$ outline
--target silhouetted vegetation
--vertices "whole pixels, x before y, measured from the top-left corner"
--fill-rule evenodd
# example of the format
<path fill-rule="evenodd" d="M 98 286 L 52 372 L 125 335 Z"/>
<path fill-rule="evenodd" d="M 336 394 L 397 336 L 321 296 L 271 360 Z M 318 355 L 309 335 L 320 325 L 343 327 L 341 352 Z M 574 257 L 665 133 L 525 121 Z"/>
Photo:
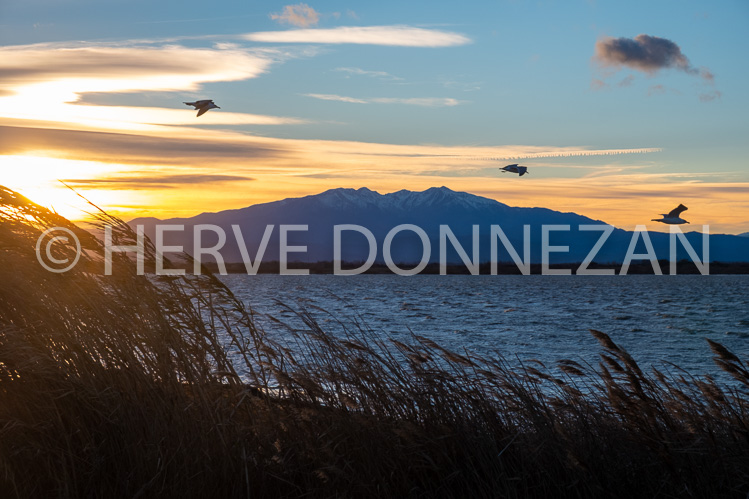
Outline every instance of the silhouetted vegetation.
<path fill-rule="evenodd" d="M 603 348 L 598 367 L 561 359 L 554 367 L 529 359 L 520 370 L 500 357 L 450 351 L 419 334 L 406 343 L 378 336 L 361 324 L 343 324 L 346 334 L 334 338 L 302 310 L 305 328 L 285 331 L 286 343 L 275 342 L 253 324 L 252 314 L 214 276 L 140 276 L 130 258 L 116 253 L 113 276 L 101 275 L 102 244 L 90 234 L 8 190 L 0 189 L 0 490 L 4 497 L 727 497 L 745 497 L 749 488 L 749 372 L 746 361 L 716 343 L 708 342 L 718 366 L 737 380 L 734 386 L 722 385 L 709 377 L 695 378 L 677 367 L 646 372 L 603 332 L 591 331 Z M 67 227 L 78 236 L 85 251 L 78 266 L 58 275 L 39 266 L 34 245 L 45 227 Z M 135 244 L 135 235 L 126 225 L 101 213 L 98 224 L 114 224 L 116 244 Z M 68 250 L 55 246 L 59 260 Z"/>

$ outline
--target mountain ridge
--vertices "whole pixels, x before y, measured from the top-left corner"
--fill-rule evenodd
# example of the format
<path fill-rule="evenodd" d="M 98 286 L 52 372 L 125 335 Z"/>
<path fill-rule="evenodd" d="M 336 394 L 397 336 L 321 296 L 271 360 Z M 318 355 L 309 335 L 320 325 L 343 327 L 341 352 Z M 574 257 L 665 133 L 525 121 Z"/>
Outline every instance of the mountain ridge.
<path fill-rule="evenodd" d="M 219 226 L 229 238 L 221 256 L 228 262 L 242 262 L 241 249 L 233 237 L 233 226 L 238 226 L 250 255 L 256 255 L 267 225 L 273 225 L 275 229 L 267 243 L 265 260 L 278 260 L 280 252 L 279 226 L 308 226 L 306 231 L 289 231 L 287 245 L 307 247 L 307 251 L 289 255 L 302 261 L 329 261 L 334 259 L 334 227 L 349 224 L 361 226 L 371 233 L 377 242 L 379 263 L 384 259 L 384 241 L 395 227 L 407 224 L 420 228 L 433 249 L 428 260 L 434 262 L 439 259 L 440 226 L 447 225 L 460 244 L 470 255 L 473 242 L 473 226 L 478 224 L 480 238 L 478 252 L 480 261 L 489 261 L 492 255 L 491 226 L 499 226 L 519 255 L 523 255 L 525 224 L 530 227 L 530 260 L 535 263 L 543 259 L 543 226 L 570 226 L 568 231 L 557 229 L 549 232 L 547 246 L 569 247 L 568 251 L 552 251 L 548 253 L 550 263 L 579 262 L 585 259 L 602 234 L 604 222 L 571 212 L 564 213 L 541 207 L 513 207 L 492 199 L 450 189 L 444 186 L 418 191 L 403 190 L 382 194 L 367 188 L 333 188 L 317 194 L 257 204 L 237 209 L 203 213 L 192 217 L 161 220 L 149 217 L 130 220 L 131 225 L 143 224 L 148 236 L 153 238 L 156 224 L 185 225 L 184 235 L 169 231 L 165 233 L 165 244 L 182 246 L 190 254 L 194 249 L 191 228 L 206 224 Z M 749 261 L 749 238 L 729 235 L 709 235 L 710 261 Z M 391 238 L 391 256 L 396 263 L 420 261 L 425 250 L 419 234 L 406 230 Z M 595 262 L 622 262 L 635 234 L 620 228 L 612 228 L 610 234 L 596 255 Z M 350 230 L 341 240 L 340 260 L 364 262 L 369 254 L 367 241 L 363 235 Z M 669 259 L 669 233 L 649 232 L 658 259 Z M 688 230 L 684 236 L 701 256 L 702 233 Z M 452 244 L 447 244 L 446 257 L 448 263 L 459 263 L 463 260 Z M 200 242 L 202 248 L 212 247 L 219 238 L 209 231 Z M 634 249 L 633 253 L 644 254 L 647 249 L 641 239 Z M 689 257 L 682 245 L 677 245 L 677 257 L 682 260 Z M 500 244 L 500 259 L 507 260 L 509 255 Z M 592 231 L 579 226 L 597 226 Z"/>
<path fill-rule="evenodd" d="M 291 202 L 315 199 L 319 199 L 331 207 L 334 196 L 340 201 L 350 201 L 354 199 L 349 194 L 353 193 L 366 195 L 368 200 L 386 201 L 385 206 L 392 208 L 404 208 L 403 203 L 410 201 L 418 195 L 430 195 L 430 200 L 434 201 L 438 193 L 444 197 L 448 193 L 475 207 L 483 205 L 492 205 L 507 208 L 537 209 L 555 211 L 542 207 L 513 207 L 493 199 L 465 192 L 452 190 L 445 186 L 431 187 L 423 191 L 410 191 L 406 189 L 383 194 L 365 187 L 361 187 L 357 189 L 340 187 L 329 189 L 320 193 L 250 205 L 245 207 L 223 210 L 215 212 L 203 212 L 191 217 L 175 217 L 167 219 L 160 219 L 156 217 L 139 217 L 128 222 L 129 224 L 145 220 L 174 221 L 188 220 L 210 215 L 224 214 L 242 212 L 252 208 L 264 206 L 285 206 Z M 561 213 L 579 215 L 573 212 L 556 212 Z M 396 202 L 387 202 L 392 200 Z"/>

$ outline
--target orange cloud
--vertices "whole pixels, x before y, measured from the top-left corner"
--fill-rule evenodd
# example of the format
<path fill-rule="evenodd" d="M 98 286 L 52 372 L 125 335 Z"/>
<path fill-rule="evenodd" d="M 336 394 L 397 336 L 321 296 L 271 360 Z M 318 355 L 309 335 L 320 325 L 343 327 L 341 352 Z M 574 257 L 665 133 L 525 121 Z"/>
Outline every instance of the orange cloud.
<path fill-rule="evenodd" d="M 270 17 L 282 23 L 304 28 L 310 26 L 316 25 L 319 20 L 319 13 L 308 5 L 303 3 L 292 5 L 288 5 L 284 7 L 282 13 L 278 14 L 271 14 Z"/>
<path fill-rule="evenodd" d="M 84 195 L 95 197 L 106 208 L 127 218 L 144 215 L 163 217 L 195 215 L 200 212 L 230 209 L 291 197 L 314 194 L 333 187 L 368 187 L 385 193 L 407 188 L 415 191 L 442 185 L 484 196 L 515 206 L 539 206 L 561 211 L 571 211 L 629 229 L 682 202 L 688 206 L 693 224 L 710 223 L 713 232 L 746 232 L 749 228 L 749 182 L 710 182 L 699 174 L 653 173 L 650 162 L 629 161 L 629 166 L 611 162 L 614 154 L 647 154 L 651 149 L 596 150 L 577 147 L 501 146 L 491 147 L 383 144 L 348 141 L 299 140 L 252 136 L 238 133 L 181 128 L 178 134 L 166 126 L 147 133 L 118 133 L 3 126 L 0 131 L 0 171 L 29 171 L 28 185 L 36 180 L 28 158 L 20 170 L 14 159 L 24 154 L 26 158 L 43 155 L 45 161 L 59 161 L 59 177 L 78 187 Z M 521 178 L 498 175 L 496 157 L 521 157 L 532 158 L 532 174 Z M 602 155 L 599 163 L 586 160 L 585 165 L 554 164 L 554 156 L 589 155 Z M 102 166 L 97 170 L 89 167 L 75 173 L 66 161 L 83 158 Z M 108 201 L 111 192 L 118 192 L 116 200 Z M 567 178 L 558 177 L 562 167 Z M 49 177 L 55 172 L 48 168 L 45 174 Z"/>
<path fill-rule="evenodd" d="M 151 130 L 157 125 L 183 125 L 195 123 L 194 114 L 187 111 L 178 99 L 172 103 L 180 109 L 124 106 L 85 105 L 81 103 L 81 96 L 93 92 L 117 93 L 143 90 L 197 92 L 207 82 L 244 80 L 254 78 L 267 71 L 274 62 L 271 52 L 257 52 L 232 46 L 224 49 L 210 49 L 190 48 L 174 45 L 151 46 L 147 44 L 124 46 L 102 44 L 83 46 L 60 44 L 39 44 L 22 46 L 0 47 L 0 117 L 7 119 L 19 119 L 68 122 L 100 129 Z M 301 119 L 226 112 L 221 111 L 201 118 L 200 125 L 259 125 L 300 124 Z"/>

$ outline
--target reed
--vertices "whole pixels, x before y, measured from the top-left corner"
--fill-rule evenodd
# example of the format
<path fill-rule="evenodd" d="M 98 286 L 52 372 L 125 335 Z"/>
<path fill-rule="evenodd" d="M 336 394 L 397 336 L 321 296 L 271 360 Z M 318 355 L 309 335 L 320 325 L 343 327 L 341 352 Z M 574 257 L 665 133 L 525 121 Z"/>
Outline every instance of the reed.
<path fill-rule="evenodd" d="M 594 367 L 563 358 L 553 367 L 531 360 L 518 367 L 499 356 L 451 351 L 415 333 L 405 342 L 384 338 L 358 323 L 343 323 L 344 334 L 332 336 L 306 310 L 296 310 L 305 327 L 270 336 L 256 327 L 251 314 L 214 276 L 138 276 L 134 261 L 116 254 L 114 276 L 102 276 L 102 244 L 96 237 L 7 189 L 0 189 L 0 492 L 7 497 L 633 497 L 745 497 L 749 488 L 749 377 L 746 360 L 715 342 L 708 342 L 718 366 L 734 378 L 733 385 L 691 375 L 676 367 L 646 371 L 605 333 L 591 331 L 601 344 L 601 362 Z M 85 250 L 80 264 L 65 274 L 51 274 L 38 264 L 33 246 L 43 229 L 56 226 L 74 230 Z M 134 244 L 135 236 L 126 224 L 100 213 L 97 223 L 115 225 L 116 244 Z M 153 262 L 153 246 L 148 246 L 147 261 Z"/>

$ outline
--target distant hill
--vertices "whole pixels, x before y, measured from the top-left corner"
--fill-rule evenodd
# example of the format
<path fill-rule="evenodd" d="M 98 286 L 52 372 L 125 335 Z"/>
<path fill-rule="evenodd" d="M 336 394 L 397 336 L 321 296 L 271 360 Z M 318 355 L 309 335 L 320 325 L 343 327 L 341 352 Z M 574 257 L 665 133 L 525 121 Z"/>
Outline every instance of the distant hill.
<path fill-rule="evenodd" d="M 194 217 L 169 219 L 141 218 L 130 221 L 131 226 L 144 225 L 147 235 L 153 239 L 156 224 L 185 225 L 185 231 L 165 233 L 165 244 L 183 246 L 188 253 L 193 253 L 193 227 L 202 224 L 214 224 L 224 229 L 228 240 L 220 252 L 226 262 L 239 262 L 243 260 L 231 226 L 238 225 L 250 256 L 254 260 L 267 225 L 275 225 L 262 261 L 279 260 L 279 225 L 308 225 L 308 231 L 293 231 L 288 233 L 288 245 L 307 246 L 307 252 L 289 253 L 289 261 L 315 262 L 334 260 L 334 225 L 355 224 L 369 229 L 377 242 L 377 262 L 383 262 L 383 244 L 389 231 L 400 224 L 412 224 L 423 229 L 431 245 L 430 263 L 440 259 L 440 225 L 447 225 L 468 255 L 473 256 L 472 225 L 479 225 L 479 262 L 489 261 L 491 257 L 490 226 L 499 225 L 521 258 L 523 254 L 523 225 L 530 225 L 530 257 L 533 262 L 541 262 L 542 225 L 570 226 L 570 231 L 552 230 L 549 236 L 550 246 L 569 246 L 569 252 L 551 252 L 549 259 L 551 263 L 582 262 L 603 233 L 599 230 L 579 230 L 580 225 L 606 225 L 603 221 L 595 220 L 573 213 L 564 213 L 542 208 L 512 207 L 491 199 L 440 187 L 418 192 L 405 190 L 383 195 L 366 188 L 354 189 L 336 188 L 314 195 L 254 205 L 245 208 L 198 215 Z M 710 260 L 728 262 L 749 261 L 749 238 L 731 235 L 710 235 Z M 392 258 L 397 264 L 421 261 L 423 245 L 418 235 L 410 231 L 402 231 L 392 239 Z M 624 259 L 632 237 L 632 232 L 615 228 L 593 260 L 600 263 L 620 262 Z M 356 232 L 345 231 L 341 240 L 341 260 L 354 262 L 367 260 L 369 247 L 365 236 Z M 649 232 L 658 259 L 669 259 L 669 234 Z M 702 233 L 690 232 L 685 236 L 701 257 L 702 251 Z M 461 263 L 461 258 L 448 240 L 445 260 L 449 263 Z M 204 231 L 201 246 L 210 247 L 217 243 L 217 235 Z M 501 242 L 498 246 L 498 260 L 507 262 L 511 259 Z M 688 255 L 681 244 L 677 244 L 677 259 L 687 259 Z M 645 253 L 646 249 L 641 239 L 634 253 Z M 653 229 L 656 223 L 646 221 Z M 691 226 L 681 226 L 685 232 Z"/>

